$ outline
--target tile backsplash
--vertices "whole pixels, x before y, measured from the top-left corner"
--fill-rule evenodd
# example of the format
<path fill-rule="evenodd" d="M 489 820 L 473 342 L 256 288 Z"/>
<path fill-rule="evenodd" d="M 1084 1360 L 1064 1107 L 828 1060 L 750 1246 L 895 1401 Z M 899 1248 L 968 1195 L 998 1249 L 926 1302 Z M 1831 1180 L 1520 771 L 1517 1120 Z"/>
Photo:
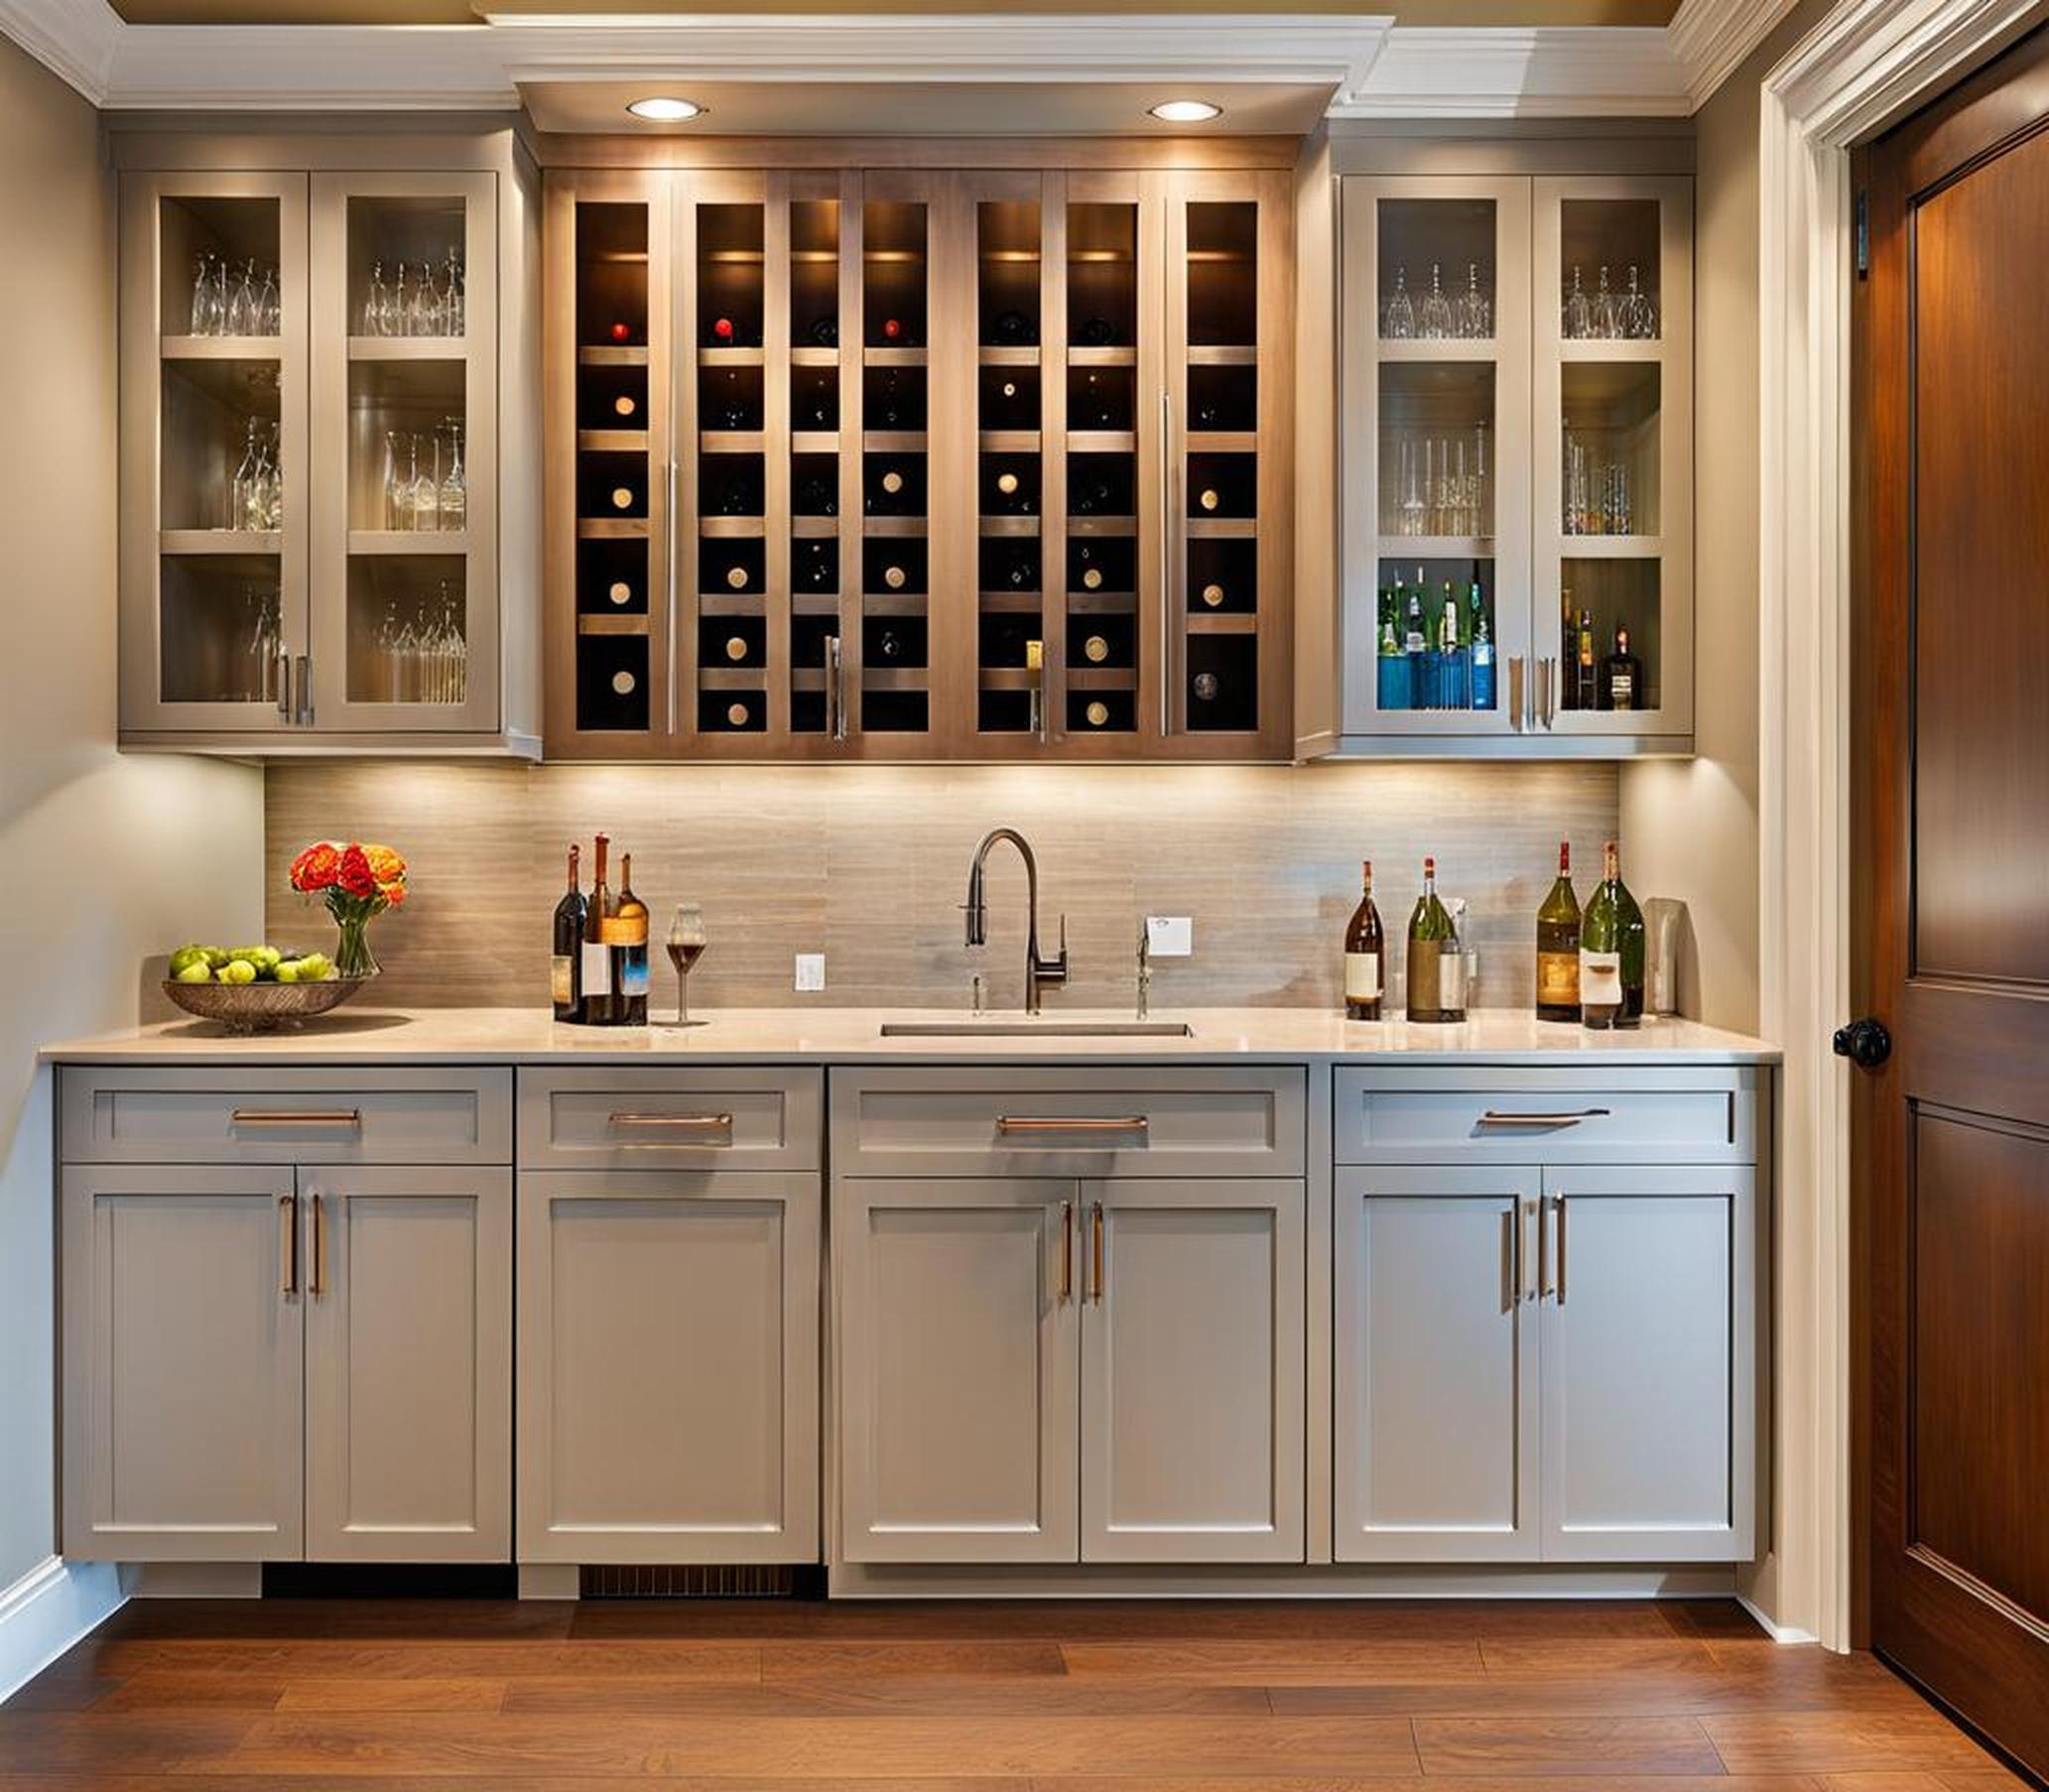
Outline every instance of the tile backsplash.
<path fill-rule="evenodd" d="M 691 982 L 693 1005 L 965 1006 L 977 970 L 993 1007 L 1022 1001 L 1024 875 L 1017 854 L 1000 847 L 989 858 L 989 945 L 965 949 L 960 912 L 972 850 L 987 828 L 1009 824 L 1031 839 L 1039 860 L 1043 944 L 1050 951 L 1065 913 L 1075 976 L 1047 1005 L 1123 1006 L 1132 999 L 1138 923 L 1145 913 L 1194 917 L 1194 957 L 1154 962 L 1154 1006 L 1337 1004 L 1344 924 L 1356 900 L 1358 859 L 1371 857 L 1395 974 L 1424 852 L 1437 854 L 1442 893 L 1469 901 L 1469 934 L 1480 956 L 1479 1006 L 1521 1005 L 1533 996 L 1533 914 L 1553 874 L 1558 839 L 1571 839 L 1584 900 L 1598 874 L 1600 842 L 1616 829 L 1617 777 L 1613 765 L 1374 765 L 1312 767 L 878 767 L 527 766 L 344 761 L 273 764 L 266 773 L 268 934 L 282 943 L 316 945 L 329 937 L 324 911 L 288 890 L 286 867 L 304 843 L 322 836 L 379 839 L 400 848 L 413 866 L 410 901 L 372 926 L 388 1004 L 539 1006 L 547 1001 L 550 913 L 561 891 L 567 843 L 589 838 L 599 829 L 633 858 L 633 886 L 654 913 L 657 1007 L 674 997 L 658 942 L 676 900 L 701 901 L 710 944 Z M 793 995 L 795 954 L 825 952 L 829 986 L 823 995 Z"/>

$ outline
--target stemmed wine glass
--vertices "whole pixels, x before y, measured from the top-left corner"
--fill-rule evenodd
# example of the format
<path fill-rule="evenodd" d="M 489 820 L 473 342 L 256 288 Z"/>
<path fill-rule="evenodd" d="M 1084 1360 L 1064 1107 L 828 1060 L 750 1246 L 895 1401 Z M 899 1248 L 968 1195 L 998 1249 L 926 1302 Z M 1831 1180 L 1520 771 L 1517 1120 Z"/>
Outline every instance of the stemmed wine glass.
<path fill-rule="evenodd" d="M 687 1004 L 687 976 L 706 948 L 707 942 L 702 908 L 698 903 L 680 903 L 675 908 L 667 937 L 667 951 L 678 979 L 678 1008 L 674 1025 L 685 1028 L 707 1023 L 689 1018 Z"/>

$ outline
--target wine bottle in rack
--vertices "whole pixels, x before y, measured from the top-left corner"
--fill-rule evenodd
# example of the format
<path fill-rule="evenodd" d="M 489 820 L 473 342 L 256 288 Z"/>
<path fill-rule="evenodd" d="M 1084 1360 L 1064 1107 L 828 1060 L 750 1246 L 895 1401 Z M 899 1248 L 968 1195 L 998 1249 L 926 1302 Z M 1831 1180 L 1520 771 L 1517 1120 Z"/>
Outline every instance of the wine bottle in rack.
<path fill-rule="evenodd" d="M 1557 876 L 1536 916 L 1536 1012 L 1539 1020 L 1574 1021 L 1581 1017 L 1580 961 L 1582 913 L 1571 878 L 1569 842 L 1560 841 Z"/>
<path fill-rule="evenodd" d="M 991 339 L 996 345 L 1015 346 L 1033 345 L 1037 337 L 1036 325 L 1019 311 L 1007 310 L 995 316 L 991 327 Z"/>
<path fill-rule="evenodd" d="M 1077 343 L 1086 346 L 1106 346 L 1114 344 L 1117 338 L 1116 328 L 1108 319 L 1100 315 L 1091 315 L 1085 318 L 1071 338 Z"/>
<path fill-rule="evenodd" d="M 1085 538 L 1076 543 L 1071 555 L 1072 579 L 1074 587 L 1086 591 L 1094 591 L 1106 588 L 1107 574 L 1106 557 L 1100 548 Z"/>
<path fill-rule="evenodd" d="M 726 431 L 741 431 L 750 427 L 751 409 L 748 395 L 736 370 L 728 369 L 724 373 L 710 409 L 716 428 Z"/>
<path fill-rule="evenodd" d="M 823 347 L 836 347 L 838 340 L 838 329 L 836 317 L 826 315 L 813 320 L 809 332 L 812 345 Z"/>
<path fill-rule="evenodd" d="M 1078 516 L 1113 515 L 1113 492 L 1108 480 L 1098 475 L 1076 478 L 1070 487 L 1070 514 Z"/>
<path fill-rule="evenodd" d="M 1015 591 L 1035 591 L 1041 587 L 1038 554 L 1024 543 L 1011 544 L 1002 557 L 998 575 L 1000 588 Z"/>
<path fill-rule="evenodd" d="M 792 568 L 793 588 L 812 593 L 830 593 L 837 587 L 835 544 L 819 540 L 802 540 L 795 545 Z"/>
<path fill-rule="evenodd" d="M 1105 431 L 1114 429 L 1117 412 L 1110 383 L 1094 370 L 1085 372 L 1078 389 L 1072 394 L 1070 428 L 1088 431 Z"/>
<path fill-rule="evenodd" d="M 568 849 L 567 889 L 553 915 L 552 999 L 555 1021 L 573 1023 L 579 1020 L 580 970 L 580 947 L 585 925 L 587 904 L 579 888 L 580 847 L 573 843 Z"/>
<path fill-rule="evenodd" d="M 875 395 L 869 407 L 872 427 L 887 431 L 910 427 L 906 420 L 909 415 L 906 387 L 895 368 L 886 368 L 876 386 Z"/>
<path fill-rule="evenodd" d="M 800 406 L 800 428 L 818 432 L 830 432 L 836 429 L 838 414 L 836 385 L 830 381 L 818 381 L 811 384 Z"/>
<path fill-rule="evenodd" d="M 630 422 L 637 418 L 639 409 L 638 401 L 634 395 L 629 393 L 621 393 L 614 396 L 612 409 L 615 417 L 623 422 Z"/>
<path fill-rule="evenodd" d="M 1106 726 L 1110 719 L 1110 711 L 1108 705 L 1100 700 L 1091 700 L 1085 705 L 1084 718 L 1087 725 L 1092 728 L 1100 728 Z"/>
<path fill-rule="evenodd" d="M 1381 922 L 1373 897 L 1371 861 L 1362 863 L 1362 895 L 1346 926 L 1344 948 L 1344 989 L 1346 1018 L 1353 1020 L 1380 1020 L 1384 952 Z"/>
<path fill-rule="evenodd" d="M 610 950 L 602 931 L 607 913 L 615 911 L 616 901 L 607 884 L 608 835 L 595 835 L 592 886 L 585 908 L 579 955 L 578 1019 L 583 1025 L 614 1025 L 617 1011 L 612 978 Z"/>
<path fill-rule="evenodd" d="M 604 940 L 611 953 L 617 1025 L 646 1025 L 649 984 L 649 912 L 631 888 L 631 853 L 622 855 L 620 886 L 613 912 L 602 924 Z"/>
<path fill-rule="evenodd" d="M 633 325 L 625 320 L 614 320 L 608 325 L 605 331 L 606 338 L 615 345 L 627 345 L 633 341 L 636 333 Z"/>
<path fill-rule="evenodd" d="M 1035 472 L 1013 464 L 1002 464 L 988 478 L 983 510 L 993 514 L 1025 516 L 1037 512 L 1037 481 Z"/>
<path fill-rule="evenodd" d="M 871 514 L 882 515 L 912 514 L 916 495 L 910 470 L 906 464 L 890 461 L 869 463 L 866 479 L 865 508 Z"/>
<path fill-rule="evenodd" d="M 837 513 L 837 484 L 835 479 L 820 474 L 805 474 L 796 481 L 793 496 L 793 509 L 796 514 L 806 516 L 832 516 Z"/>

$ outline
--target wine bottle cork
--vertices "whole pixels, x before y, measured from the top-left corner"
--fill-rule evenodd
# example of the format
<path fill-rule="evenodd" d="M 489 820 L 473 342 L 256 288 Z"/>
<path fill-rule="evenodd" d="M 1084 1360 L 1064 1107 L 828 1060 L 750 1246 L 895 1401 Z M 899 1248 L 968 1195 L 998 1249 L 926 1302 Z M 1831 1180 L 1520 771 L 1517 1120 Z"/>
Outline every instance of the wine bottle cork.
<path fill-rule="evenodd" d="M 1099 727 L 1106 724 L 1109 714 L 1107 705 L 1099 701 L 1092 701 L 1086 706 L 1085 715 L 1089 725 Z"/>

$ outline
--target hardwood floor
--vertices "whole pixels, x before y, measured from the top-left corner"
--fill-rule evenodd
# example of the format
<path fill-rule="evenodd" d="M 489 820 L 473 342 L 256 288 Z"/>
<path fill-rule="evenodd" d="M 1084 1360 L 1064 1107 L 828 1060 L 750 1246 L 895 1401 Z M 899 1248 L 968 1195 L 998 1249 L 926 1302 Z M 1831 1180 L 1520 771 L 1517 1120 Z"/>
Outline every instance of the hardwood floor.
<path fill-rule="evenodd" d="M 0 1792 L 322 1792 L 353 1785 L 393 1792 L 598 1792 L 628 1779 L 644 1792 L 732 1792 L 915 1785 L 924 1792 L 1384 1792 L 1421 1779 L 1456 1792 L 1995 1792 L 2021 1783 L 1874 1660 L 1770 1643 L 1734 1605 L 1602 1602 L 845 1604 L 135 1601 L 0 1708 Z"/>

